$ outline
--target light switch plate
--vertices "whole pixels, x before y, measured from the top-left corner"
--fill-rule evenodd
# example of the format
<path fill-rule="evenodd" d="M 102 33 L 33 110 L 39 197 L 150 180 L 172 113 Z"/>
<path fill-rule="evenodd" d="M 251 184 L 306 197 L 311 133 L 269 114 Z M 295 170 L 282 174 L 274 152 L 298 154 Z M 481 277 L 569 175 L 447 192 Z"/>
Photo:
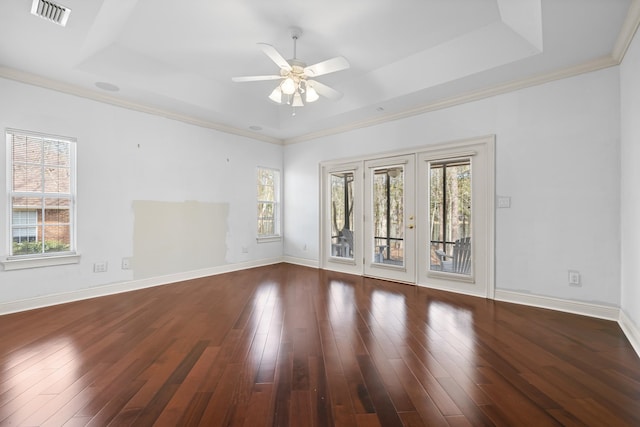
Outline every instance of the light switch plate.
<path fill-rule="evenodd" d="M 498 208 L 510 208 L 510 206 L 511 200 L 509 196 L 498 196 L 497 205 Z"/>

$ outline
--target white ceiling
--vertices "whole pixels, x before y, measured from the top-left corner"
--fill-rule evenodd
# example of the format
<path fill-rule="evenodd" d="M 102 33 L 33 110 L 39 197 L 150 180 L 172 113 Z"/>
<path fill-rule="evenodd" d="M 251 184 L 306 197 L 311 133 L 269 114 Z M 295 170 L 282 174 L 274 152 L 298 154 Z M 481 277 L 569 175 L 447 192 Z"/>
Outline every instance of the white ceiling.
<path fill-rule="evenodd" d="M 197 0 L 183 1 L 151 0 L 61 0 L 57 3 L 72 9 L 66 28 L 30 14 L 32 0 L 5 0 L 0 5 L 0 76 L 35 84 L 181 120 L 274 142 L 293 142 L 407 115 L 618 63 L 640 20 L 639 0 L 329 0 L 319 1 L 281 0 Z M 257 43 L 270 43 L 287 59 L 294 55 L 289 29 L 295 25 L 304 31 L 297 43 L 297 57 L 310 65 L 339 55 L 347 58 L 352 68 L 316 78 L 344 94 L 338 102 L 324 98 L 297 110 L 293 117 L 291 107 L 272 103 L 267 97 L 278 82 L 232 83 L 231 76 L 278 74 L 278 67 L 261 51 Z M 118 86 L 120 91 L 112 92 L 95 87 L 98 81 Z"/>

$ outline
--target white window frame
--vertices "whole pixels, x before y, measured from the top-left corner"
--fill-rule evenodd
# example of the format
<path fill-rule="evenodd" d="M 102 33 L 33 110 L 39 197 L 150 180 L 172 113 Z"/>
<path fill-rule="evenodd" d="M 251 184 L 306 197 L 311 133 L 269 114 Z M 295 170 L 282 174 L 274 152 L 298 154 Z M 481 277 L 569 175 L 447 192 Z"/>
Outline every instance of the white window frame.
<path fill-rule="evenodd" d="M 257 208 L 260 204 L 269 203 L 273 204 L 274 226 L 274 234 L 259 234 L 259 224 L 260 218 L 256 217 L 256 229 L 257 237 L 256 239 L 258 243 L 264 243 L 282 240 L 281 239 L 281 172 L 279 169 L 259 166 L 256 169 L 256 206 Z M 273 191 L 275 200 L 262 200 L 258 198 L 259 196 L 257 188 L 260 185 L 259 178 L 261 171 L 269 171 L 274 174 L 273 177 L 274 187 Z"/>
<path fill-rule="evenodd" d="M 76 250 L 76 231 L 77 227 L 76 206 L 76 175 L 77 171 L 76 162 L 76 139 L 72 138 L 15 129 L 6 129 L 5 134 L 6 138 L 7 168 L 7 219 L 6 258 L 0 261 L 3 265 L 5 270 L 11 270 L 69 264 L 78 263 L 80 257 Z M 68 199 L 70 203 L 69 210 L 69 221 L 70 233 L 69 250 L 55 252 L 13 255 L 13 197 L 22 197 L 60 198 L 61 193 L 47 193 L 43 190 L 36 192 L 19 192 L 13 190 L 13 151 L 12 142 L 14 134 L 34 138 L 64 142 L 69 144 L 70 193 L 64 193 L 64 199 Z M 41 167 L 45 167 L 44 162 Z"/>
<path fill-rule="evenodd" d="M 37 238 L 37 211 L 29 209 L 27 210 L 17 210 L 12 209 L 12 220 L 11 222 L 13 227 L 20 226 L 17 230 L 26 229 L 25 234 L 17 237 L 29 239 L 29 242 L 31 238 Z M 16 228 L 12 228 L 12 232 L 10 237 L 13 241 L 16 237 Z M 16 222 L 17 217 L 22 217 L 23 222 Z M 17 216 L 16 213 L 22 214 Z"/>

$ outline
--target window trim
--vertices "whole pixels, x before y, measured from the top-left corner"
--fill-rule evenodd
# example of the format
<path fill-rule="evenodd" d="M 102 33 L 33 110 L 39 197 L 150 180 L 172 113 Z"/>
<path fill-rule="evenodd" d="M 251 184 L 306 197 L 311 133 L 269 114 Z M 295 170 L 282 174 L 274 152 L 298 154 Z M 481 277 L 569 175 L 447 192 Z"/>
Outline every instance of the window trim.
<path fill-rule="evenodd" d="M 256 177 L 255 181 L 256 187 L 256 198 L 255 196 L 256 205 L 263 203 L 272 203 L 274 207 L 274 220 L 275 234 L 263 235 L 258 234 L 258 224 L 259 218 L 256 216 L 256 239 L 257 243 L 261 243 L 278 242 L 282 240 L 281 208 L 282 204 L 281 196 L 282 192 L 282 174 L 281 170 L 276 168 L 263 166 L 256 166 Z M 268 200 L 263 200 L 258 198 L 257 186 L 259 185 L 258 179 L 260 170 L 266 170 L 275 172 L 274 177 L 274 201 Z"/>
<path fill-rule="evenodd" d="M 6 163 L 7 171 L 6 187 L 7 207 L 7 221 L 5 228 L 8 234 L 5 241 L 7 257 L 0 261 L 5 271 L 41 267 L 79 263 L 80 256 L 77 252 L 77 204 L 76 200 L 77 186 L 77 138 L 12 128 L 5 128 Z M 61 141 L 69 143 L 69 160 L 70 178 L 69 199 L 70 203 L 69 214 L 70 237 L 69 235 L 70 250 L 58 252 L 16 255 L 12 255 L 13 227 L 12 197 L 25 192 L 13 192 L 13 164 L 11 139 L 15 135 Z M 40 192 L 39 197 L 47 197 L 48 193 Z M 53 198 L 58 193 L 52 193 Z"/>
<path fill-rule="evenodd" d="M 0 261 L 5 271 L 45 267 L 72 264 L 79 264 L 81 255 L 73 252 L 68 254 L 61 255 L 59 254 L 53 255 L 31 256 L 26 259 L 27 255 L 20 257 L 22 258 L 10 257 L 4 260 Z"/>

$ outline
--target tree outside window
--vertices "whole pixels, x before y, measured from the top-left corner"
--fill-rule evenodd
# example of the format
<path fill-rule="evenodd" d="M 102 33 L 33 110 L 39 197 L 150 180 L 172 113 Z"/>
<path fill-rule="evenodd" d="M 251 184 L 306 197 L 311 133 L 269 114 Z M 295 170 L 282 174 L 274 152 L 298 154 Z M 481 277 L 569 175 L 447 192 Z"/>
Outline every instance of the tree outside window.
<path fill-rule="evenodd" d="M 257 229 L 258 237 L 270 237 L 279 236 L 280 232 L 279 228 L 279 189 L 280 173 L 278 170 L 267 168 L 258 168 L 257 173 Z"/>
<path fill-rule="evenodd" d="M 471 194 L 471 163 L 469 159 L 459 161 L 441 162 L 430 164 L 430 190 L 429 201 L 431 248 L 430 263 L 433 269 L 439 269 L 442 261 L 438 256 L 436 251 L 443 251 L 449 259 L 453 253 L 453 249 L 457 241 L 467 238 L 471 238 L 472 234 L 471 211 L 472 206 Z"/>

